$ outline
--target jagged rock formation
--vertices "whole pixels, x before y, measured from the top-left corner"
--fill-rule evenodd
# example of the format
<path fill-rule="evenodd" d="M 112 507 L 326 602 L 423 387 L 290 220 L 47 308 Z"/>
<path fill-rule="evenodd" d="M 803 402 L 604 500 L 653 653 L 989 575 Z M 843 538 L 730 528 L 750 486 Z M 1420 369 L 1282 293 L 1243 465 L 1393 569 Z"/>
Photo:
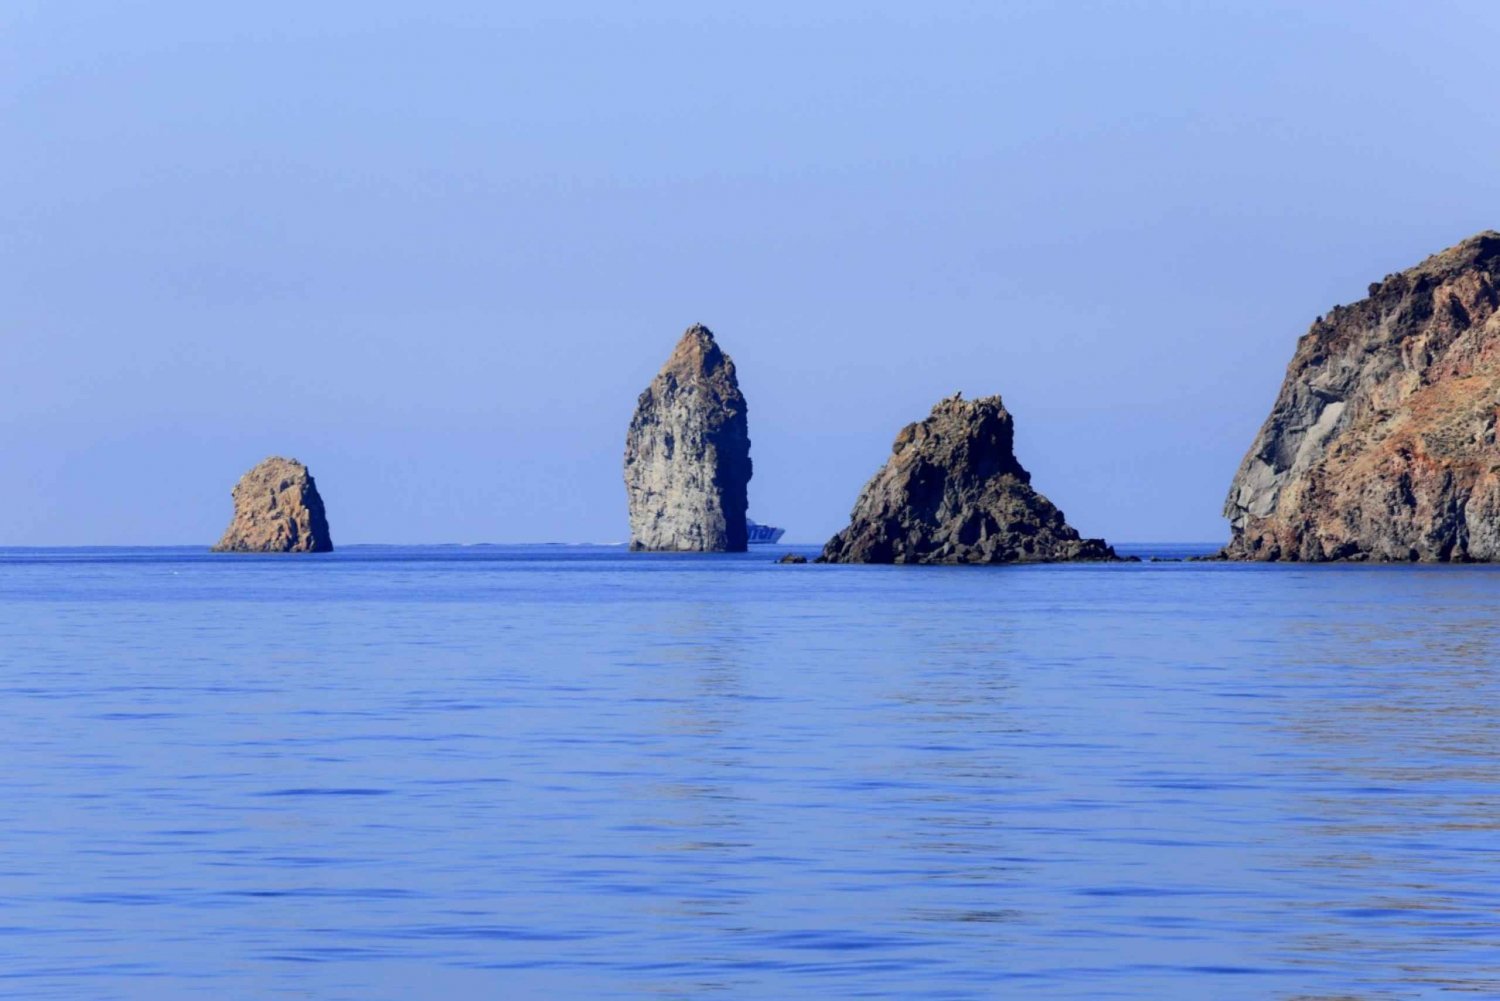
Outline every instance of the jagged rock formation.
<path fill-rule="evenodd" d="M 827 543 L 818 561 L 842 563 L 995 563 L 1117 559 L 1112 549 L 1099 539 L 1084 539 L 1066 523 L 1063 513 L 1030 486 L 1030 477 L 1013 453 L 1013 419 L 997 395 L 967 402 L 957 395 L 939 402 L 927 419 L 906 426 L 895 439 L 891 458 L 862 491 L 847 526 Z"/>
<path fill-rule="evenodd" d="M 223 537 L 212 549 L 216 552 L 302 553 L 332 551 L 332 543 L 323 503 L 310 473 L 301 462 L 272 456 L 261 462 L 243 476 L 233 490 L 234 516 Z"/>
<path fill-rule="evenodd" d="M 1500 449 L 1495 438 L 1500 392 L 1500 232 L 1483 232 L 1369 288 L 1368 298 L 1319 318 L 1299 343 L 1275 405 L 1235 477 L 1224 509 L 1233 533 L 1224 558 L 1254 560 L 1490 561 L 1500 559 Z"/>
<path fill-rule="evenodd" d="M 641 396 L 629 427 L 623 468 L 628 497 L 632 550 L 696 552 L 743 552 L 746 548 L 747 486 L 752 474 L 745 399 L 739 390 L 733 361 L 721 351 L 709 329 L 696 324 L 685 332 L 665 365 Z"/>

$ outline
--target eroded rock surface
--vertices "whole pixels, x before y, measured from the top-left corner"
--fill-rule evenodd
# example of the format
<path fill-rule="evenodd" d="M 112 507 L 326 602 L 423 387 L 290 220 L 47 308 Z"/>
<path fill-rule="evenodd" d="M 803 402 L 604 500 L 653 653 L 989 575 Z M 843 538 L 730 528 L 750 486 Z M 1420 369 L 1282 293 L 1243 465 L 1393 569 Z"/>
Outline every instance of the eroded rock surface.
<path fill-rule="evenodd" d="M 1500 450 L 1495 439 L 1500 387 L 1500 233 L 1488 231 L 1369 287 L 1368 298 L 1319 318 L 1299 343 L 1274 407 L 1234 478 L 1224 510 L 1233 535 L 1222 555 L 1230 559 L 1273 560 L 1490 561 L 1500 559 Z"/>
<path fill-rule="evenodd" d="M 323 503 L 312 476 L 303 464 L 291 459 L 272 457 L 261 462 L 244 475 L 233 489 L 234 516 L 224 535 L 212 551 L 220 552 L 300 553 L 332 551 L 332 543 Z"/>
<path fill-rule="evenodd" d="M 739 389 L 733 360 L 721 350 L 707 327 L 695 325 L 685 332 L 661 371 L 640 397 L 628 431 L 624 464 L 632 550 L 695 552 L 738 552 L 746 550 L 747 487 L 752 474 L 745 399 Z"/>
<path fill-rule="evenodd" d="M 1030 476 L 1013 453 L 1013 419 L 998 396 L 966 401 L 959 395 L 940 401 L 927 419 L 907 426 L 897 435 L 889 461 L 864 488 L 852 512 L 850 524 L 826 544 L 819 561 L 847 563 L 994 563 L 1116 559 L 1113 550 L 1101 539 L 1083 539 L 1066 521 L 1063 513 L 1030 485 Z"/>

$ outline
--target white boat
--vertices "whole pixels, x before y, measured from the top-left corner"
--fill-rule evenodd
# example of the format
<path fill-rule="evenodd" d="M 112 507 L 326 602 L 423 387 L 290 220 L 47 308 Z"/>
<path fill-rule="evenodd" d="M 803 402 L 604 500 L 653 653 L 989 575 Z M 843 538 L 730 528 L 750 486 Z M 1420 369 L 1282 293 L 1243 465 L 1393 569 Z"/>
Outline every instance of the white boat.
<path fill-rule="evenodd" d="M 747 542 L 752 545 L 759 544 L 772 544 L 778 542 L 784 533 L 784 529 L 766 525 L 761 525 L 747 518 L 746 522 L 747 528 Z"/>

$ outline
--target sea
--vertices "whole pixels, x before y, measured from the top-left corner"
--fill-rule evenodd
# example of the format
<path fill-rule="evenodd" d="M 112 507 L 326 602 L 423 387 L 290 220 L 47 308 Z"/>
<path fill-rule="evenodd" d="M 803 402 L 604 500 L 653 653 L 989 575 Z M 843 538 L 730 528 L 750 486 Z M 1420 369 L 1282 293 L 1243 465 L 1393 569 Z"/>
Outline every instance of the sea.
<path fill-rule="evenodd" d="M 195 549 L 0 549 L 0 997 L 33 999 L 784 998 L 1350 999 L 1500 997 L 1500 566 L 1238 565 L 1150 561 L 1209 552 L 1213 545 L 1123 547 L 1143 563 L 988 567 L 781 566 L 782 545 L 723 557 L 632 554 L 611 546 L 352 547 L 314 558 L 214 555 Z"/>

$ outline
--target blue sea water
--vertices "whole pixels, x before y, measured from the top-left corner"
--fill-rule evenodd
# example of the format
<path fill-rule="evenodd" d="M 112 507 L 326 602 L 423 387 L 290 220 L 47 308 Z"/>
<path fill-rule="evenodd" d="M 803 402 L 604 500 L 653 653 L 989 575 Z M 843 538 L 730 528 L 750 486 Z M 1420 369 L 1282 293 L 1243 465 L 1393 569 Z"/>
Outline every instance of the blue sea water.
<path fill-rule="evenodd" d="M 708 557 L 633 555 L 608 547 L 364 547 L 316 558 L 214 556 L 192 549 L 0 550 L 0 998 L 68 998 L 1404 998 L 1500 993 L 1500 568 L 1144 564 L 933 568 L 778 566 L 771 551 Z"/>

